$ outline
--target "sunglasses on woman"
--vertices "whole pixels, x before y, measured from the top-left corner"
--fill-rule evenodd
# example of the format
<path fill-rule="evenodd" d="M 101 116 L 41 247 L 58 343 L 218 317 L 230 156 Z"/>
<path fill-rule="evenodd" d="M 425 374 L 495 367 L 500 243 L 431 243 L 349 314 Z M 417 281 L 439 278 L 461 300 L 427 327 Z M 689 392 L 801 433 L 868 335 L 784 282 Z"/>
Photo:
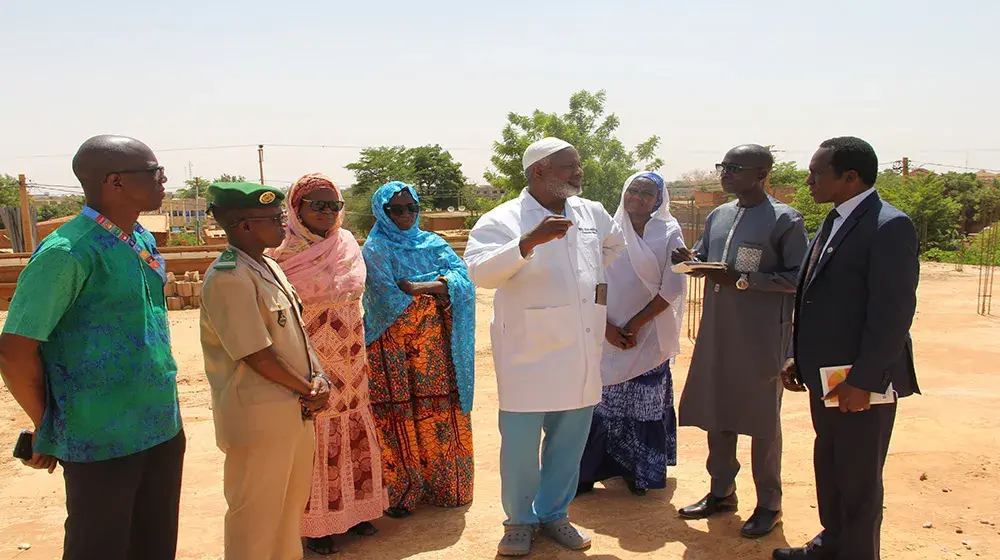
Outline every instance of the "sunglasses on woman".
<path fill-rule="evenodd" d="M 384 208 L 387 214 L 398 216 L 402 216 L 406 213 L 414 214 L 418 214 L 420 209 L 419 204 L 414 203 L 403 205 L 385 205 Z"/>
<path fill-rule="evenodd" d="M 328 209 L 335 213 L 339 213 L 345 206 L 345 201 L 332 201 L 314 200 L 304 199 L 301 201 L 308 204 L 309 209 L 315 212 L 320 213 Z"/>

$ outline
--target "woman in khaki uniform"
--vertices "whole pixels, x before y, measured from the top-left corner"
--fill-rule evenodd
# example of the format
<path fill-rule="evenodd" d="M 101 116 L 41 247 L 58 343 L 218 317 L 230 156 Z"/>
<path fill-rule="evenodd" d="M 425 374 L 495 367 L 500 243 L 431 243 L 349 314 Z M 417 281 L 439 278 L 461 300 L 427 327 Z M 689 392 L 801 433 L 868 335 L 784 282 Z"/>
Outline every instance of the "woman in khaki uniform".
<path fill-rule="evenodd" d="M 224 492 L 228 506 L 225 521 L 225 560 L 296 560 L 302 558 L 299 524 L 309 496 L 314 445 L 312 413 L 322 409 L 328 400 L 330 384 L 319 368 L 303 326 L 299 298 L 276 262 L 263 255 L 264 249 L 278 246 L 284 237 L 283 194 L 275 188 L 249 183 L 215 183 L 208 190 L 214 201 L 210 211 L 227 233 L 231 245 L 210 267 L 203 285 L 200 327 L 206 374 L 211 385 L 217 444 L 225 454 Z"/>

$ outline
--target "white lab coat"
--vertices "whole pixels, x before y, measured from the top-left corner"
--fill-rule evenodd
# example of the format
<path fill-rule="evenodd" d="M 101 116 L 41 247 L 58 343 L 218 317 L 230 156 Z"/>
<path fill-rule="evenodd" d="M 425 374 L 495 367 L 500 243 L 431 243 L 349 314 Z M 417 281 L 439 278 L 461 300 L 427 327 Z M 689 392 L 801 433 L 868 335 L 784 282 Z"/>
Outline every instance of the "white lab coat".
<path fill-rule="evenodd" d="M 520 255 L 520 237 L 535 228 L 549 212 L 524 190 L 517 199 L 504 203 L 481 217 L 470 233 L 465 255 L 470 277 L 478 287 L 496 289 L 491 330 L 492 347 L 498 387 L 500 409 L 509 412 L 552 412 L 578 409 L 600 403 L 602 389 L 600 367 L 607 313 L 606 307 L 595 303 L 596 285 L 604 281 L 604 269 L 624 251 L 624 239 L 620 228 L 600 203 L 574 197 L 566 200 L 566 217 L 574 223 L 565 237 L 539 246 L 526 259 Z"/>

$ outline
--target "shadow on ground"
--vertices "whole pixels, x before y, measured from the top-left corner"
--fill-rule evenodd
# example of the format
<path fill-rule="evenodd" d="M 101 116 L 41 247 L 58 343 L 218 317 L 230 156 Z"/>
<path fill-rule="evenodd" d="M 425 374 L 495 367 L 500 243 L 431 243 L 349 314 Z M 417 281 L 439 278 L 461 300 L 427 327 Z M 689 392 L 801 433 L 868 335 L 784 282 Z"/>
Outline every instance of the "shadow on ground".
<path fill-rule="evenodd" d="M 331 558 L 339 560 L 353 558 L 371 558 L 375 556 L 385 560 L 409 558 L 418 554 L 442 551 L 456 544 L 460 539 L 466 527 L 466 515 L 470 506 L 455 508 L 439 508 L 428 506 L 421 506 L 414 511 L 411 517 L 403 519 L 380 518 L 372 522 L 379 530 L 379 534 L 373 537 L 367 537 L 352 535 L 343 535 L 335 537 L 335 542 L 342 552 L 332 555 L 322 556 L 311 553 L 306 554 L 305 559 Z M 378 553 L 365 546 L 365 539 L 378 539 Z"/>
<path fill-rule="evenodd" d="M 596 543 L 604 539 L 616 539 L 622 550 L 639 553 L 651 553 L 668 549 L 678 549 L 677 544 L 683 545 L 684 551 L 682 558 L 686 560 L 705 560 L 755 558 L 769 558 L 773 549 L 788 546 L 781 524 L 767 537 L 755 540 L 740 537 L 740 530 L 745 520 L 734 513 L 718 515 L 703 521 L 686 521 L 678 516 L 677 509 L 689 504 L 671 504 L 677 479 L 668 479 L 667 489 L 651 492 L 646 497 L 637 497 L 630 494 L 621 480 L 608 481 L 606 488 L 597 485 L 594 492 L 580 497 L 573 502 L 570 512 L 573 521 L 590 530 Z M 661 552 L 665 558 L 670 556 Z"/>

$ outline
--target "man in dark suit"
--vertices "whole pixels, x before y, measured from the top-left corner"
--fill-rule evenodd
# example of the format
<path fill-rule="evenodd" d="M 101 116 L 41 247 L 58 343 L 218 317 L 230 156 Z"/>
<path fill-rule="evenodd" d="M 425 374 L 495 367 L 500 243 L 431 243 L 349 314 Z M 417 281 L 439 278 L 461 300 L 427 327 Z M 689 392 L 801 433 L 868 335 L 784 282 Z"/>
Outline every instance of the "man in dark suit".
<path fill-rule="evenodd" d="M 917 237 L 913 224 L 905 214 L 881 199 L 873 187 L 878 175 L 878 159 L 871 145 L 857 138 L 843 137 L 824 141 L 810 162 L 808 183 L 815 202 L 835 205 L 810 245 L 798 283 L 792 348 L 781 377 L 787 390 L 809 391 L 812 420 L 815 431 L 814 459 L 819 513 L 823 531 L 804 547 L 776 549 L 772 556 L 779 560 L 879 560 L 883 496 L 882 472 L 896 413 L 897 403 L 870 405 L 871 393 L 885 393 L 891 383 L 897 399 L 919 392 L 913 364 L 912 342 L 909 333 L 915 310 L 919 270 Z M 851 365 L 846 381 L 833 388 L 825 398 L 819 368 Z M 836 398 L 839 406 L 827 407 L 825 401 Z"/>

